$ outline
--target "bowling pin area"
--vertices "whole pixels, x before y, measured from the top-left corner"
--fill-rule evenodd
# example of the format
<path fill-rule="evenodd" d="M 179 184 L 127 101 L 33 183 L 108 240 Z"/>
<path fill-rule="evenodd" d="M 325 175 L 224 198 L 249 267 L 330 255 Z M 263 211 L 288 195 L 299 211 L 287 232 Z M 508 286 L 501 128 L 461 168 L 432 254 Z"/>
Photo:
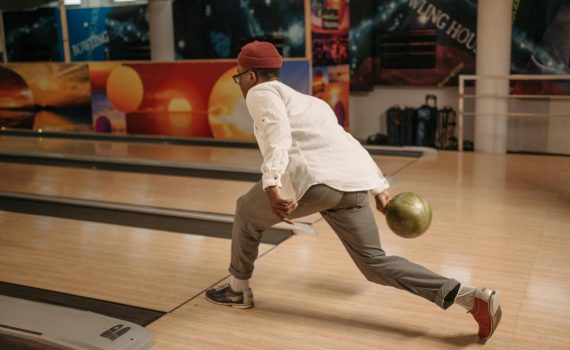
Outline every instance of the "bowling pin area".
<path fill-rule="evenodd" d="M 16 346 L 1 334 L 21 334 L 29 349 L 81 349 L 79 342 L 66 348 L 47 344 L 46 338 L 89 340 L 85 332 L 100 314 L 110 323 L 95 335 L 100 349 L 304 349 L 482 349 L 473 317 L 456 304 L 446 311 L 410 293 L 370 283 L 361 274 L 330 227 L 318 214 L 296 220 L 294 225 L 278 224 L 264 235 L 251 284 L 255 298 L 255 308 L 243 309 L 215 305 L 204 299 L 205 290 L 229 280 L 230 233 L 236 202 L 260 177 L 261 153 L 251 144 L 171 142 L 158 139 L 97 138 L 1 132 L 0 139 L 0 299 L 0 326 L 10 326 L 0 331 L 0 349 Z M 374 212 L 384 251 L 390 255 L 398 255 L 472 287 L 492 287 L 502 292 L 502 323 L 483 349 L 570 349 L 570 190 L 570 157 L 438 151 L 429 149 L 369 149 L 378 165 L 393 183 L 390 193 L 417 192 L 432 205 L 432 226 L 419 238 L 404 239 L 391 232 L 382 213 Z M 24 312 L 35 326 L 47 328 L 43 334 L 24 334 Z M 73 312 L 85 314 L 69 321 Z"/>

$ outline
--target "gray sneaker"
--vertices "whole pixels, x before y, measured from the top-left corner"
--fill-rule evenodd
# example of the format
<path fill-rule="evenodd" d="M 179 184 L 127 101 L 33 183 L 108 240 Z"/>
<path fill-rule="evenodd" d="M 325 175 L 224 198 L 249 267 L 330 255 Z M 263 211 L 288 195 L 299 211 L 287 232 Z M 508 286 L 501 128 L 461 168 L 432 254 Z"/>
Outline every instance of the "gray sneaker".
<path fill-rule="evenodd" d="M 218 287 L 207 290 L 205 295 L 207 300 L 213 303 L 221 305 L 225 305 L 240 308 L 250 308 L 254 306 L 253 294 L 251 288 L 246 289 L 242 292 L 233 291 L 229 284 L 225 284 Z"/>

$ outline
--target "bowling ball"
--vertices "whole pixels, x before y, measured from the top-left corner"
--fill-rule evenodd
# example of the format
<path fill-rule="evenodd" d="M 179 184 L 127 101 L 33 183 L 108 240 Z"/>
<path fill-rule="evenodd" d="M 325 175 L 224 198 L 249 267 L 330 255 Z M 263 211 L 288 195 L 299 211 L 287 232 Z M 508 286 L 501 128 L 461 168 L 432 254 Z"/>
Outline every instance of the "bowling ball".
<path fill-rule="evenodd" d="M 414 238 L 419 236 L 426 232 L 431 223 L 432 217 L 432 213 L 431 208 L 427 201 L 417 194 L 410 192 L 402 192 L 393 197 L 388 206 L 386 212 L 386 221 L 391 230 L 397 235 L 404 238 Z"/>

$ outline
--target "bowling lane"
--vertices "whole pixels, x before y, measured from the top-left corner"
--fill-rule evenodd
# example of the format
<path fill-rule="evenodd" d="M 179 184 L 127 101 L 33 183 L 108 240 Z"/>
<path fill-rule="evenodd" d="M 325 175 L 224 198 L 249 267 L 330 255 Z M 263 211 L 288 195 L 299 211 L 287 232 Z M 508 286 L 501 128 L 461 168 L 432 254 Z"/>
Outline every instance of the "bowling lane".
<path fill-rule="evenodd" d="M 162 208 L 175 209 L 233 215 L 237 198 L 251 187 L 252 183 L 248 182 L 224 180 L 214 180 L 202 178 L 189 178 L 174 176 L 145 174 L 47 166 L 43 166 L 9 163 L 0 163 L 0 170 L 3 175 L 0 179 L 0 191 L 7 192 L 13 192 L 87 200 L 91 200 L 139 205 Z"/>
<path fill-rule="evenodd" d="M 130 162 L 134 161 L 157 162 L 164 165 L 176 165 L 183 166 L 191 164 L 232 167 L 258 171 L 262 161 L 262 156 L 258 149 L 234 148 L 156 144 L 81 140 L 0 136 L 0 154 L 45 155 L 49 155 L 61 158 L 71 158 L 75 157 L 100 159 L 123 159 Z M 390 175 L 407 164 L 413 163 L 417 158 L 411 157 L 389 156 L 372 156 L 386 175 Z"/>
<path fill-rule="evenodd" d="M 245 168 L 259 169 L 262 159 L 260 152 L 256 149 L 229 148 L 215 147 L 193 146 L 120 142 L 39 138 L 0 136 L 0 153 L 7 154 L 49 155 L 69 158 L 74 157 L 87 157 L 97 159 L 106 158 L 134 160 L 142 159 L 148 161 L 154 161 L 169 164 L 206 164 L 231 166 Z"/>
<path fill-rule="evenodd" d="M 150 174 L 49 166 L 11 163 L 0 163 L 0 170 L 3 175 L 0 179 L 0 192 L 14 192 L 27 194 L 116 203 L 132 204 L 142 206 L 233 215 L 237 198 L 249 190 L 253 186 L 250 182 Z M 415 161 L 415 158 L 399 157 L 374 157 L 386 175 L 391 175 Z M 317 214 L 298 221 L 312 223 L 319 219 Z"/>
<path fill-rule="evenodd" d="M 230 251 L 230 240 L 185 234 L 181 234 L 96 223 L 5 212 L 0 212 L 0 281 L 92 298 L 160 311 L 167 312 L 182 304 L 229 274 L 227 271 Z M 266 252 L 273 246 L 261 244 L 260 255 Z"/>
<path fill-rule="evenodd" d="M 70 168 L 9 163 L 0 163 L 0 171 L 4 175 L 0 179 L 0 192 L 10 192 L 70 199 L 105 202 L 157 208 L 230 215 L 234 214 L 237 199 L 252 187 L 254 183 L 248 182 L 200 178 L 95 170 L 76 168 Z M 317 214 L 294 220 L 305 223 L 313 223 L 321 217 Z"/>

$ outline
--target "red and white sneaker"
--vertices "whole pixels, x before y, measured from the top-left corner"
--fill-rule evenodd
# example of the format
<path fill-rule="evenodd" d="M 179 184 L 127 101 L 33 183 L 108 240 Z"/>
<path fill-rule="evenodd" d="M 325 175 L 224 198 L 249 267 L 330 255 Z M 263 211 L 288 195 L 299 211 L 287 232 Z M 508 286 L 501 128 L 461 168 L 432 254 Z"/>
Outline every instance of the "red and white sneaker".
<path fill-rule="evenodd" d="M 487 340 L 492 336 L 500 321 L 502 316 L 502 312 L 500 306 L 500 294 L 495 290 L 488 288 L 477 288 L 474 297 L 474 304 L 472 310 L 470 311 L 479 326 L 478 335 L 481 341 L 485 342 Z"/>

